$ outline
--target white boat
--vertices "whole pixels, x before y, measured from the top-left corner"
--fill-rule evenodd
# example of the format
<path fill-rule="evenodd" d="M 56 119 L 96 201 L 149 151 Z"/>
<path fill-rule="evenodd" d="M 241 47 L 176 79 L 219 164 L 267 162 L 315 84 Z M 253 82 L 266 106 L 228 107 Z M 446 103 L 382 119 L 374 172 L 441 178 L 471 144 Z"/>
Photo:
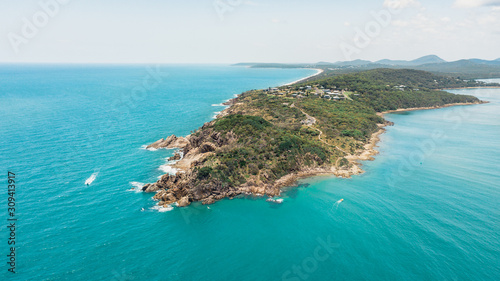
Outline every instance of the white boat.
<path fill-rule="evenodd" d="M 96 178 L 98 174 L 98 172 L 94 173 L 85 181 L 85 183 L 87 186 L 91 185 Z"/>

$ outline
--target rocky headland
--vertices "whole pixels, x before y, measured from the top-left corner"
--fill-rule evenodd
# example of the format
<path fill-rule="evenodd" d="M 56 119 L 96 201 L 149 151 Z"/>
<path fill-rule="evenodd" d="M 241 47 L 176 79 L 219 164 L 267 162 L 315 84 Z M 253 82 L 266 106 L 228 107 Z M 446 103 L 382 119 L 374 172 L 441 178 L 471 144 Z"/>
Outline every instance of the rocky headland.
<path fill-rule="evenodd" d="M 182 208 L 199 201 L 205 204 L 211 204 L 224 198 L 233 198 L 241 194 L 266 195 L 270 197 L 279 196 L 283 187 L 293 185 L 298 179 L 318 175 L 334 175 L 340 177 L 349 177 L 363 173 L 360 161 L 371 160 L 378 153 L 375 149 L 380 135 L 385 131 L 384 127 L 393 124 L 383 119 L 383 113 L 404 110 L 427 109 L 455 105 L 482 103 L 476 97 L 462 96 L 434 90 L 419 89 L 415 92 L 400 88 L 396 89 L 385 80 L 369 79 L 365 83 L 371 83 L 375 89 L 386 88 L 376 95 L 378 100 L 382 99 L 387 103 L 383 106 L 373 102 L 372 91 L 363 84 L 353 84 L 346 90 L 345 79 L 358 74 L 350 74 L 311 84 L 288 86 L 275 93 L 265 90 L 249 91 L 228 102 L 229 107 L 219 114 L 216 119 L 208 122 L 189 136 L 179 137 L 173 135 L 150 144 L 147 149 L 179 149 L 169 160 L 176 162 L 172 166 L 178 173 L 164 175 L 155 183 L 143 185 L 143 192 L 155 192 L 154 199 L 159 201 L 158 206 L 168 206 L 174 204 Z M 328 88 L 337 89 L 341 87 L 347 93 L 344 100 L 329 100 L 318 94 Z M 293 90 L 301 91 L 305 88 L 312 89 L 298 96 Z"/>

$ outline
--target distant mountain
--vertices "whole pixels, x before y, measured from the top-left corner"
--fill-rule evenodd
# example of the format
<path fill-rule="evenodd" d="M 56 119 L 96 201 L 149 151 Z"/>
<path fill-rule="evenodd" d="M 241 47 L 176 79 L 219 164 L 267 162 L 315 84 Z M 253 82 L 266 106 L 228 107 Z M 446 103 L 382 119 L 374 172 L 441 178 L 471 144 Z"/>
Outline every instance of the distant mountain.
<path fill-rule="evenodd" d="M 392 60 L 386 59 L 377 61 L 376 63 L 380 64 L 389 65 L 410 66 L 414 66 L 432 63 L 442 63 L 446 62 L 446 61 L 435 55 L 429 55 L 411 61 L 399 60 Z"/>
<path fill-rule="evenodd" d="M 253 66 L 257 64 L 260 64 L 258 63 L 237 63 L 232 65 L 233 66 Z"/>
<path fill-rule="evenodd" d="M 488 61 L 478 60 L 473 59 L 471 60 L 461 60 L 452 62 L 442 63 L 427 64 L 413 67 L 415 69 L 451 75 L 471 78 L 495 78 L 500 77 L 500 62 L 496 61 Z"/>
<path fill-rule="evenodd" d="M 455 77 L 460 77 L 464 79 L 489 78 L 500 78 L 500 58 L 495 60 L 470 59 L 466 59 L 450 62 L 448 62 L 435 55 L 429 55 L 411 61 L 399 60 L 392 60 L 386 59 L 373 62 L 366 60 L 342 61 L 331 63 L 322 61 L 315 64 L 290 64 L 268 63 L 241 63 L 235 65 L 259 68 L 320 68 L 325 70 L 325 73 L 319 76 L 324 76 L 330 73 L 341 74 L 357 72 L 366 70 L 383 68 L 402 69 L 402 68 L 428 71 L 437 74 Z"/>
<path fill-rule="evenodd" d="M 367 60 L 363 60 L 357 59 L 359 60 L 347 61 L 339 61 L 334 63 L 333 65 L 338 66 L 357 66 L 371 64 L 372 62 Z"/>
<path fill-rule="evenodd" d="M 316 63 L 316 65 L 333 65 L 333 63 L 329 62 L 320 62 Z"/>
<path fill-rule="evenodd" d="M 435 55 L 427 55 L 429 56 L 425 56 L 412 61 L 413 64 L 415 65 L 419 65 L 433 63 L 445 63 L 446 61 Z"/>
<path fill-rule="evenodd" d="M 478 59 L 470 59 L 468 60 L 478 64 L 496 65 L 500 65 L 500 59 L 490 61 L 486 60 Z"/>
<path fill-rule="evenodd" d="M 381 60 L 375 62 L 379 64 L 390 65 L 405 65 L 409 63 L 409 61 L 400 60 L 396 60 L 385 59 Z"/>
<path fill-rule="evenodd" d="M 343 73 L 349 73 L 372 69 L 385 68 L 401 69 L 403 68 L 427 71 L 437 74 L 463 78 L 463 79 L 486 78 L 496 78 L 500 77 L 500 59 L 490 61 L 478 59 L 467 59 L 450 62 L 445 61 L 437 56 L 432 55 L 430 56 L 426 56 L 412 61 L 390 60 L 381 60 L 374 63 L 359 65 L 345 63 L 341 68 L 334 71 L 340 74 Z"/>

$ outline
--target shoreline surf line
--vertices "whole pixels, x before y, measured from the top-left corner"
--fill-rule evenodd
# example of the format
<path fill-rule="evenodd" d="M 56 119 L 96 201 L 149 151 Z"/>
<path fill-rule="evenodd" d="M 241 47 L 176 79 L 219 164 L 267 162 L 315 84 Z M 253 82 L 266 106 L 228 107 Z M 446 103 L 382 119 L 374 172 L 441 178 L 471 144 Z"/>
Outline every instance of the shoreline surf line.
<path fill-rule="evenodd" d="M 313 68 L 315 69 L 313 70 L 317 70 L 317 73 L 314 74 L 300 79 L 293 82 L 282 85 L 279 87 L 287 86 L 291 86 L 291 85 L 299 83 L 311 78 L 319 75 L 325 71 L 322 69 Z"/>
<path fill-rule="evenodd" d="M 419 107 L 413 108 L 399 109 L 386 111 L 377 113 L 380 117 L 384 117 L 385 114 L 395 113 L 411 111 L 427 110 L 444 108 L 456 106 L 477 105 L 491 103 L 488 101 L 479 101 L 481 102 L 462 103 L 458 103 L 446 104 L 441 106 L 427 107 Z"/>

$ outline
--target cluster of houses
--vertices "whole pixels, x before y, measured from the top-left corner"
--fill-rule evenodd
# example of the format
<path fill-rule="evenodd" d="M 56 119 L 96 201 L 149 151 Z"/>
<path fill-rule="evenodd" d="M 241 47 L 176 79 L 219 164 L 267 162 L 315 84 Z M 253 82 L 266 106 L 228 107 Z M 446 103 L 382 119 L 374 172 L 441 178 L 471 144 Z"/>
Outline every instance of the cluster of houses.
<path fill-rule="evenodd" d="M 281 88 L 273 88 L 265 89 L 264 91 L 270 94 L 281 96 L 284 96 L 296 98 L 313 97 L 322 98 L 335 101 L 344 100 L 349 98 L 346 94 L 347 90 L 345 89 L 341 90 L 333 89 L 327 89 L 318 85 L 315 86 L 306 86 L 298 88 L 289 87 Z"/>
<path fill-rule="evenodd" d="M 400 85 L 398 86 L 394 86 L 395 89 L 402 91 L 408 90 L 419 91 L 419 89 L 417 88 L 413 88 L 413 89 L 410 87 L 404 85 Z M 390 87 L 390 85 L 387 85 L 387 87 Z"/>

